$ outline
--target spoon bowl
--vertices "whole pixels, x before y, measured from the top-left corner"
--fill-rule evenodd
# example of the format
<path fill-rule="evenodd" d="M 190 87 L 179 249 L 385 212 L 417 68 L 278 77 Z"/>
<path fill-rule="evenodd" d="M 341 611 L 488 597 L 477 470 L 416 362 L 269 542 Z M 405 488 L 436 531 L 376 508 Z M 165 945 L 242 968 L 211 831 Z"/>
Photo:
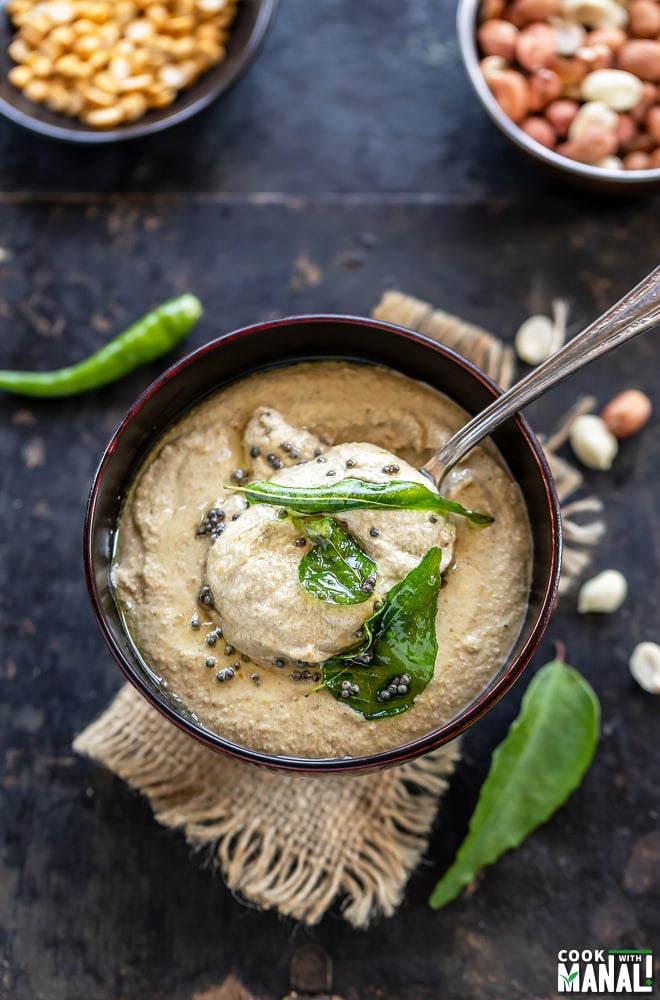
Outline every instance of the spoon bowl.
<path fill-rule="evenodd" d="M 506 420 L 529 403 L 590 362 L 660 323 L 660 267 L 657 267 L 620 300 L 549 358 L 499 397 L 452 436 L 422 470 L 439 487 L 449 470 L 476 445 Z"/>

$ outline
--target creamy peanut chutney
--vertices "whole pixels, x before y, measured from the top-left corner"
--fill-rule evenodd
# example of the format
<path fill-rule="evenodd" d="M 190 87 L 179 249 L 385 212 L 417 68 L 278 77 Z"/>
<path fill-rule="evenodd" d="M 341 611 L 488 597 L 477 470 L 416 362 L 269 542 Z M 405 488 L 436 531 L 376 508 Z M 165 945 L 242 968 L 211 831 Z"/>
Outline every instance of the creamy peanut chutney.
<path fill-rule="evenodd" d="M 290 523 L 277 525 L 273 507 L 247 506 L 226 484 L 273 478 L 283 483 L 338 481 L 349 476 L 380 482 L 392 477 L 392 456 L 397 457 L 396 478 L 426 482 L 417 471 L 466 418 L 456 405 L 431 387 L 379 366 L 319 361 L 270 370 L 223 388 L 179 420 L 158 442 L 135 478 L 120 515 L 112 583 L 132 640 L 146 664 L 203 724 L 234 743 L 265 753 L 310 758 L 341 758 L 366 755 L 404 744 L 440 726 L 473 701 L 503 664 L 519 633 L 525 613 L 531 570 L 531 531 L 520 491 L 491 448 L 476 448 L 443 485 L 443 492 L 467 507 L 493 513 L 495 523 L 479 530 L 462 517 L 440 517 L 417 511 L 351 512 L 350 531 L 379 567 L 379 590 L 402 579 L 433 545 L 443 549 L 443 586 L 439 594 L 436 624 L 438 651 L 433 679 L 406 713 L 369 722 L 324 689 L 316 690 L 321 660 L 350 645 L 352 634 L 373 610 L 373 601 L 351 607 L 326 605 L 294 584 L 301 552 Z"/>

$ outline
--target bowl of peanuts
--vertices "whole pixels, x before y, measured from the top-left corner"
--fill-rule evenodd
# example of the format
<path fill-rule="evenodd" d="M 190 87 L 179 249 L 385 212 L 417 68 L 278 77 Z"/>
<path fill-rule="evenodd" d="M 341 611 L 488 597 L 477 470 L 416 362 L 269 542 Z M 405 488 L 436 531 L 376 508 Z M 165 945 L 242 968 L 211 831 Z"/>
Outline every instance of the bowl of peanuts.
<path fill-rule="evenodd" d="M 660 188 L 660 0 L 459 0 L 458 29 L 460 47 L 469 77 L 483 106 L 500 130 L 522 151 L 568 181 L 602 192 L 639 193 Z"/>
<path fill-rule="evenodd" d="M 167 128 L 196 114 L 225 92 L 249 66 L 265 37 L 279 0 L 6 0 L 0 31 L 0 112 L 18 124 L 50 138 L 82 143 L 101 143 L 143 136 Z"/>

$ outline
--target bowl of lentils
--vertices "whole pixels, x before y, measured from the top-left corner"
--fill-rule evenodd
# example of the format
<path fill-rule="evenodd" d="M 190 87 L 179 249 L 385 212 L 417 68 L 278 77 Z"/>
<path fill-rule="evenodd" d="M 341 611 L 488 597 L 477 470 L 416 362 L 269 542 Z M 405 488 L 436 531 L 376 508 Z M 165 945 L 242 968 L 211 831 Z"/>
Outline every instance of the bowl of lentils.
<path fill-rule="evenodd" d="M 519 149 L 563 178 L 594 190 L 627 193 L 660 188 L 660 0 L 461 0 L 458 11 L 458 32 L 461 51 L 470 79 L 482 104 L 496 125 Z"/>
<path fill-rule="evenodd" d="M 7 0 L 0 23 L 0 112 L 19 125 L 52 138 L 81 143 L 102 143 L 146 135 L 167 128 L 196 114 L 223 94 L 250 65 L 265 37 L 277 6 L 277 0 Z"/>

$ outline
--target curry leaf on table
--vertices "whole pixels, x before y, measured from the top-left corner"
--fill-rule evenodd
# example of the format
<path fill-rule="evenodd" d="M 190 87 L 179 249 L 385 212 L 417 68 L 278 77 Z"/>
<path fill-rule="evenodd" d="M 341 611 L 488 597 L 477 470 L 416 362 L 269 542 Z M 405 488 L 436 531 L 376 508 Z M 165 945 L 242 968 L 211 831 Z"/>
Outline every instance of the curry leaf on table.
<path fill-rule="evenodd" d="M 264 503 L 288 509 L 304 515 L 335 514 L 358 509 L 381 510 L 421 510 L 444 514 L 454 513 L 464 516 L 477 525 L 484 526 L 493 522 L 493 517 L 485 513 L 466 509 L 460 503 L 447 499 L 420 483 L 393 480 L 385 483 L 375 483 L 353 478 L 348 478 L 331 485 L 318 487 L 298 487 L 263 481 L 256 481 L 242 487 L 230 487 L 243 493 L 251 503 Z"/>
<path fill-rule="evenodd" d="M 368 720 L 397 715 L 407 710 L 433 677 L 438 645 L 436 634 L 437 599 L 441 583 L 440 565 L 441 550 L 435 547 L 428 551 L 419 564 L 399 583 L 390 589 L 381 608 L 366 621 L 363 642 L 351 654 L 331 658 L 323 663 L 323 683 L 338 700 L 344 701 Z M 395 679 L 407 678 L 407 682 L 394 684 Z M 392 693 L 388 692 L 390 685 L 398 688 Z M 398 687 L 406 687 L 406 692 L 399 691 Z"/>
<path fill-rule="evenodd" d="M 307 521 L 303 525 L 303 529 L 312 543 L 312 547 L 300 561 L 298 569 L 300 583 L 308 592 L 326 603 L 340 605 L 363 603 L 371 597 L 377 577 L 377 565 L 360 547 L 355 539 L 331 516 Z"/>
<path fill-rule="evenodd" d="M 593 758 L 599 735 L 600 709 L 597 697 L 588 683 L 576 670 L 557 659 L 542 667 L 532 681 L 523 698 L 521 710 L 502 743 L 496 748 L 465 838 L 452 865 L 435 887 L 429 901 L 432 908 L 440 908 L 455 898 L 483 868 L 494 863 L 505 852 L 517 846 L 560 807 L 579 784 Z"/>

